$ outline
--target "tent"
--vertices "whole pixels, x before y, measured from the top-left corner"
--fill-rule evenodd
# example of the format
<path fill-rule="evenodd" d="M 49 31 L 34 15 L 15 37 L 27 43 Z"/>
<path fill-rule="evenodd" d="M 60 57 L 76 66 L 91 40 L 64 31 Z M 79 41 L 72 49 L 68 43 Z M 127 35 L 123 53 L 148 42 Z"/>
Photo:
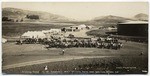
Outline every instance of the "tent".
<path fill-rule="evenodd" d="M 110 27 L 106 28 L 111 31 L 112 30 L 117 30 L 117 28 Z"/>
<path fill-rule="evenodd" d="M 89 29 L 93 28 L 93 26 L 86 26 L 87 29 Z"/>
<path fill-rule="evenodd" d="M 50 33 L 50 30 L 42 30 L 43 33 Z"/>
<path fill-rule="evenodd" d="M 7 39 L 2 38 L 2 43 L 6 43 L 7 41 Z"/>
<path fill-rule="evenodd" d="M 61 29 L 51 29 L 49 30 L 42 30 L 43 33 L 61 33 Z"/>
<path fill-rule="evenodd" d="M 78 26 L 80 27 L 78 28 L 82 29 L 86 28 L 86 25 L 84 24 L 82 24 Z"/>
<path fill-rule="evenodd" d="M 41 31 L 27 31 L 29 32 L 25 32 L 22 36 L 24 38 L 42 38 L 40 39 L 46 38 L 46 35 Z"/>
<path fill-rule="evenodd" d="M 50 32 L 53 33 L 61 33 L 61 29 L 50 29 Z"/>

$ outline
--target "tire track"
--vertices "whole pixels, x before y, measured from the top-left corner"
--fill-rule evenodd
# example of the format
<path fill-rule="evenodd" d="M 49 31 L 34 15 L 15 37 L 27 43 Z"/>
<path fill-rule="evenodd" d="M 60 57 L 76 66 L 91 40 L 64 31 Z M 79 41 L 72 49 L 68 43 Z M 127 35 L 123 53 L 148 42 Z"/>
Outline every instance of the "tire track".
<path fill-rule="evenodd" d="M 4 70 L 12 68 L 20 67 L 32 65 L 39 64 L 47 63 L 52 62 L 62 61 L 66 61 L 76 59 L 90 58 L 100 58 L 109 57 L 113 57 L 111 56 L 67 56 L 59 58 L 49 59 L 39 60 L 26 62 L 14 64 L 10 65 L 2 66 L 2 70 Z"/>

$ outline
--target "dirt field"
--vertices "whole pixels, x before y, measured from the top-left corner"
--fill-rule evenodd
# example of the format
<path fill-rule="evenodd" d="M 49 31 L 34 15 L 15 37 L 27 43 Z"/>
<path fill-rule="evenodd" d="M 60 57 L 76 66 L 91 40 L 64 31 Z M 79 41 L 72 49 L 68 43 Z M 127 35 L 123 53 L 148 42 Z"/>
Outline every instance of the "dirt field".
<path fill-rule="evenodd" d="M 124 45 L 122 46 L 124 47 L 119 50 L 106 49 L 90 48 L 65 48 L 65 54 L 63 55 L 61 55 L 62 51 L 62 48 L 52 48 L 46 49 L 44 45 L 38 44 L 31 44 L 15 45 L 15 43 L 8 43 L 2 44 L 3 56 L 3 60 L 2 65 L 3 69 L 3 73 L 23 73 L 31 71 L 33 71 L 32 74 L 35 71 L 39 73 L 40 71 L 44 71 L 43 67 L 44 68 L 47 65 L 50 69 L 47 71 L 62 71 L 73 70 L 74 68 L 78 68 L 78 69 L 75 70 L 81 71 L 81 68 L 80 70 L 79 66 L 88 65 L 95 65 L 90 63 L 94 60 L 96 61 L 95 64 L 99 64 L 98 68 L 94 68 L 98 70 L 96 71 L 101 71 L 105 69 L 98 69 L 105 63 L 102 61 L 106 60 L 108 62 L 106 62 L 109 68 L 108 69 L 111 70 L 112 70 L 112 68 L 109 67 L 115 66 L 114 65 L 110 65 L 111 63 L 114 64 L 117 62 L 115 61 L 120 62 L 116 64 L 119 64 L 118 67 L 135 67 L 137 68 L 128 72 L 120 70 L 119 73 L 129 73 L 132 71 L 132 73 L 146 73 L 141 71 L 143 70 L 147 70 L 148 65 L 148 48 L 147 44 L 134 42 L 129 42 L 121 41 Z M 144 55 L 140 56 L 140 54 L 142 51 Z M 113 69 L 118 70 L 120 68 L 115 68 L 113 67 Z M 73 65 L 74 65 L 74 67 L 70 67 Z M 73 63 L 72 61 L 73 59 Z"/>
<path fill-rule="evenodd" d="M 45 24 L 39 23 L 2 23 L 2 35 L 5 36 L 14 37 L 22 35 L 24 32 L 31 31 L 35 31 L 48 30 L 52 28 L 60 28 L 74 25 L 76 24 L 66 23 L 49 23 Z"/>

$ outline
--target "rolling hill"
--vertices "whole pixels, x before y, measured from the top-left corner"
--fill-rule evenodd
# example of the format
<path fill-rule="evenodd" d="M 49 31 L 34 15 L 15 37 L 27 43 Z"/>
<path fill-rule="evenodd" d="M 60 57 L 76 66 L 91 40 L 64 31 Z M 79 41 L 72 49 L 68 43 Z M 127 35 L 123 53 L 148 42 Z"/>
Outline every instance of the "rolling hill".
<path fill-rule="evenodd" d="M 133 20 L 131 19 L 118 16 L 110 15 L 106 15 L 108 16 L 103 16 L 97 17 L 93 19 L 90 21 L 87 22 L 90 24 L 92 24 L 98 26 L 107 26 L 105 27 L 109 26 L 112 26 L 117 25 L 118 22 L 123 22 L 127 20 Z"/>
<path fill-rule="evenodd" d="M 72 19 L 62 16 L 50 13 L 46 12 L 36 11 L 25 10 L 16 8 L 2 8 L 2 17 L 8 17 L 9 19 L 18 20 L 23 19 L 24 22 L 27 22 L 25 21 L 30 22 L 34 21 L 47 22 L 51 22 L 56 21 L 61 22 L 66 21 L 64 22 L 70 21 L 74 21 L 74 19 Z M 40 18 L 36 20 L 35 19 L 31 19 L 27 18 L 27 14 L 29 16 L 33 15 L 31 16 L 35 15 L 33 16 L 37 16 Z"/>
<path fill-rule="evenodd" d="M 103 16 L 94 18 L 93 21 L 100 22 L 107 22 L 111 23 L 116 22 L 121 22 L 127 20 L 131 20 L 131 19 L 118 16 L 109 15 L 107 16 Z"/>
<path fill-rule="evenodd" d="M 147 22 L 148 18 L 148 15 L 143 13 L 140 13 L 136 15 L 135 14 L 134 19 L 139 20 L 146 20 Z"/>

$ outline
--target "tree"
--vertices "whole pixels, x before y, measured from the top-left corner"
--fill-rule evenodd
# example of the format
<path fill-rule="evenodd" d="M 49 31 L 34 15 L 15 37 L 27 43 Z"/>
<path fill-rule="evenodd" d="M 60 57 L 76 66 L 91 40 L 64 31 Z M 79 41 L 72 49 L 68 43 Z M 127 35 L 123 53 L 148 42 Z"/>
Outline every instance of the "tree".
<path fill-rule="evenodd" d="M 2 17 L 2 21 L 8 21 L 10 19 L 7 17 Z"/>
<path fill-rule="evenodd" d="M 15 21 L 18 22 L 18 20 Z"/>
<path fill-rule="evenodd" d="M 23 22 L 23 18 L 19 21 L 22 22 Z"/>
<path fill-rule="evenodd" d="M 37 15 L 26 15 L 26 18 L 31 19 L 35 19 L 35 20 L 39 19 L 39 16 Z"/>

